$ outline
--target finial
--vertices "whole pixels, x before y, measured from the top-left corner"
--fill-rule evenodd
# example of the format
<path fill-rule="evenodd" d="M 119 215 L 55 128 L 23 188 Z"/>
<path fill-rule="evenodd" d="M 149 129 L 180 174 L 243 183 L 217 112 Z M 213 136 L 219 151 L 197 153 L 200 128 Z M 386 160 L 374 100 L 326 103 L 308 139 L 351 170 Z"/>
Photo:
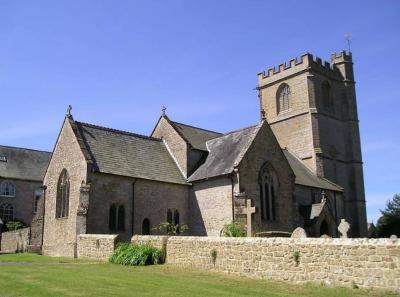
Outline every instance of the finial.
<path fill-rule="evenodd" d="M 166 114 L 166 109 L 168 109 L 164 106 L 163 105 L 161 110 L 162 112 L 162 116 L 165 116 Z"/>
<path fill-rule="evenodd" d="M 264 114 L 266 114 L 264 109 L 261 109 L 261 119 L 264 120 L 266 119 L 266 115 Z"/>
<path fill-rule="evenodd" d="M 67 116 L 70 117 L 71 117 L 72 113 L 71 115 L 72 107 L 71 105 L 68 105 L 67 112 Z"/>
<path fill-rule="evenodd" d="M 351 46 L 350 48 L 351 42 L 351 35 L 350 33 L 346 33 L 344 36 L 347 43 L 348 49 L 349 54 L 351 51 Z"/>
<path fill-rule="evenodd" d="M 321 203 L 325 203 L 327 200 L 325 191 L 322 191 L 321 194 Z"/>

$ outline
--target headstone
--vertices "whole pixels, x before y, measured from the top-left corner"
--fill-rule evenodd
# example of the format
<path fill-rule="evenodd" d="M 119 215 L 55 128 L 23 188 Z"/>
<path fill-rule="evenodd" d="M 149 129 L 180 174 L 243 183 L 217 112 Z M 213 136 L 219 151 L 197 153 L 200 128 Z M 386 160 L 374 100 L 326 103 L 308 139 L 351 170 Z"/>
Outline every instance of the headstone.
<path fill-rule="evenodd" d="M 391 235 L 390 238 L 391 240 L 395 240 L 399 238 L 395 235 Z"/>
<path fill-rule="evenodd" d="M 341 221 L 338 227 L 338 230 L 341 234 L 340 238 L 348 238 L 348 233 L 350 229 L 350 225 L 345 219 L 341 219 Z"/>
<path fill-rule="evenodd" d="M 297 227 L 292 233 L 291 238 L 307 238 L 307 234 L 306 232 L 303 228 L 299 227 Z"/>
<path fill-rule="evenodd" d="M 331 238 L 329 235 L 325 234 L 324 234 L 319 237 L 321 238 Z"/>

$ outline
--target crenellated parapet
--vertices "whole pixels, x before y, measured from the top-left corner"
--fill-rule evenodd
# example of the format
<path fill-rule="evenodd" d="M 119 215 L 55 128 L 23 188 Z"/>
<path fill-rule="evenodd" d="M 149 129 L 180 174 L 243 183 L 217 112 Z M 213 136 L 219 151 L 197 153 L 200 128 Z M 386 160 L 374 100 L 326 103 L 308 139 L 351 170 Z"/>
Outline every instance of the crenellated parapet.
<path fill-rule="evenodd" d="M 343 79 L 342 75 L 337 66 L 338 64 L 352 62 L 351 53 L 343 51 L 339 53 L 333 53 L 331 57 L 331 62 L 324 61 L 320 58 L 309 53 L 306 53 L 299 57 L 294 58 L 287 62 L 281 64 L 277 67 L 272 67 L 265 71 L 258 74 L 258 78 L 259 86 L 262 86 L 266 84 L 272 83 L 283 78 L 296 74 L 301 71 L 308 71 L 313 70 L 334 79 Z"/>

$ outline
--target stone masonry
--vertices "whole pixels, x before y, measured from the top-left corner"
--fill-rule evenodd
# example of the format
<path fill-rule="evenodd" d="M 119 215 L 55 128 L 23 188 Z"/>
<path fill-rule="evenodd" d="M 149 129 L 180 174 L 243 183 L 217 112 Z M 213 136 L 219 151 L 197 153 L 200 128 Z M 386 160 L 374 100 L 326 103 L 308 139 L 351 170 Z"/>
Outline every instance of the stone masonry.
<path fill-rule="evenodd" d="M 134 236 L 131 243 L 150 243 L 156 246 L 162 246 L 162 242 L 166 242 L 166 262 L 173 265 L 226 273 L 241 276 L 299 283 L 314 282 L 337 286 L 351 286 L 356 285 L 360 287 L 385 289 L 400 292 L 400 239 L 342 239 L 320 238 L 234 238 L 212 237 L 169 237 L 167 241 L 164 237 L 152 236 Z"/>
<path fill-rule="evenodd" d="M 87 258 L 101 260 L 108 260 L 114 251 L 115 250 L 118 237 L 118 235 L 112 235 L 90 234 L 82 234 L 78 235 L 77 246 L 77 258 Z"/>

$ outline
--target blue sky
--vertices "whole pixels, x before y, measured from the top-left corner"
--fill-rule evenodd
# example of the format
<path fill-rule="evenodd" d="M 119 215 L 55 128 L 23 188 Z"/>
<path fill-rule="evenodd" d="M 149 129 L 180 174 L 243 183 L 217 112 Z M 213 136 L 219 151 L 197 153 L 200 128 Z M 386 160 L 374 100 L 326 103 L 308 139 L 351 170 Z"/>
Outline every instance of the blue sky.
<path fill-rule="evenodd" d="M 345 49 L 344 34 L 349 31 L 352 35 L 352 48 L 355 71 L 369 221 L 376 220 L 386 201 L 400 190 L 399 133 L 400 81 L 400 1 L 233 1 L 86 1 L 12 1 L 0 0 L 0 144 L 52 150 L 68 104 L 72 104 L 74 117 L 79 120 L 149 135 L 159 115 L 162 104 L 168 107 L 167 114 L 174 120 L 218 131 L 227 131 L 253 124 L 259 120 L 257 94 L 255 90 L 258 72 L 309 51 L 328 61 L 331 53 Z"/>

